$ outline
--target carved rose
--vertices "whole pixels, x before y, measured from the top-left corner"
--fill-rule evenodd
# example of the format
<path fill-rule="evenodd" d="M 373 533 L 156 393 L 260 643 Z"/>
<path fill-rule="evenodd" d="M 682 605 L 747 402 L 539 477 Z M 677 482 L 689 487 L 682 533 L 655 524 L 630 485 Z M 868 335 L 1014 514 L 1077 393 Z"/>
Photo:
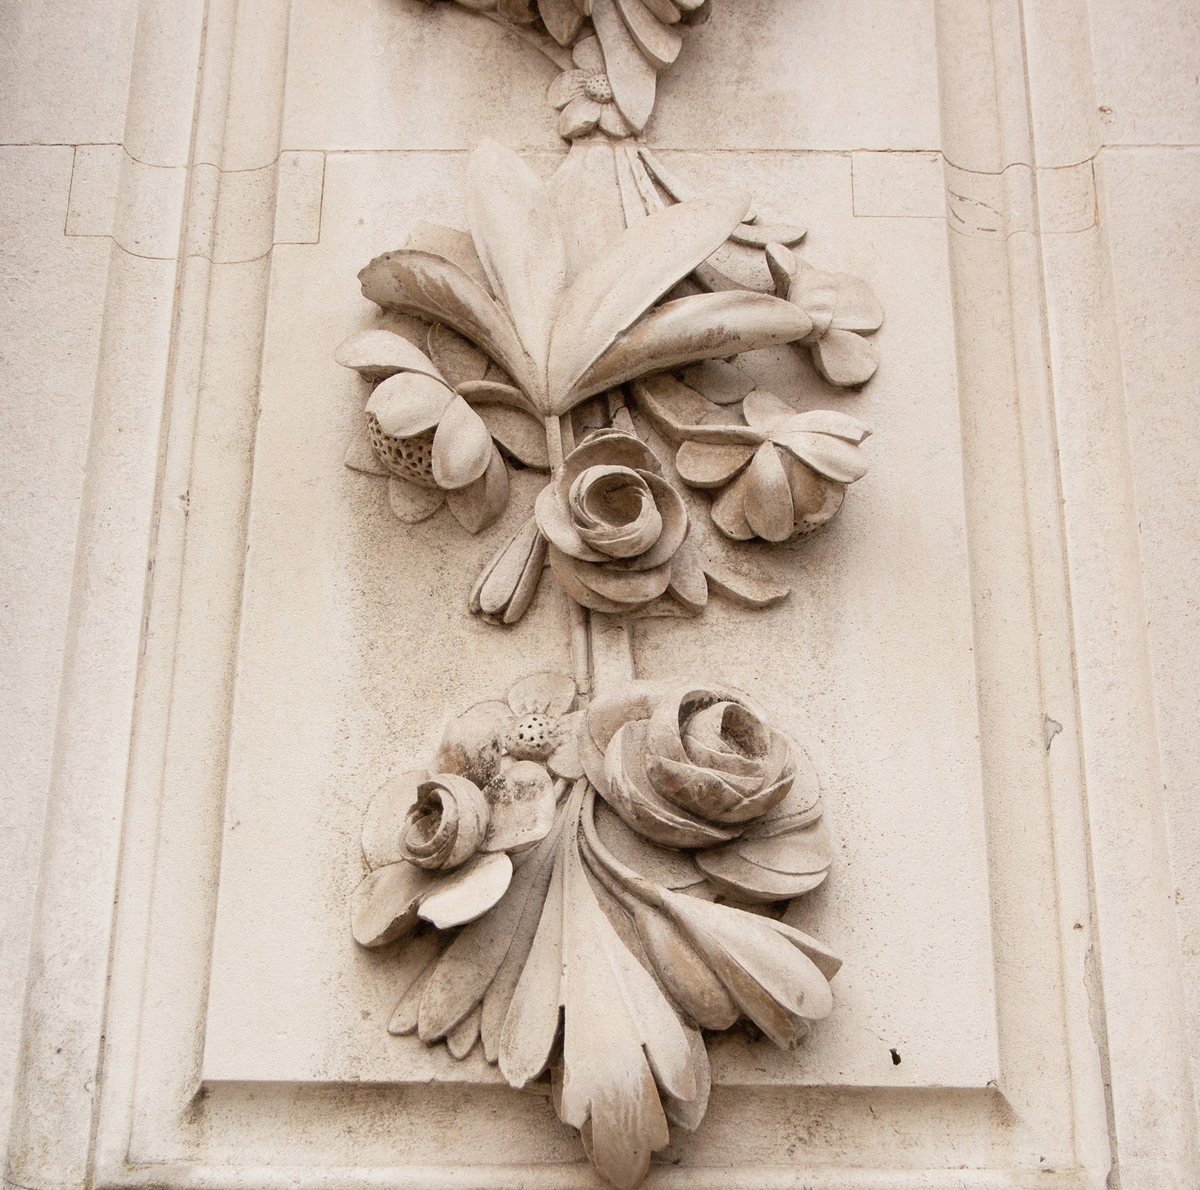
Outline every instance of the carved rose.
<path fill-rule="evenodd" d="M 672 584 L 673 569 L 688 532 L 687 512 L 680 495 L 665 478 L 658 459 L 643 441 L 622 431 L 602 430 L 589 437 L 566 458 L 551 482 L 538 497 L 535 514 L 538 526 L 548 541 L 551 566 L 565 592 L 582 605 L 601 612 L 618 613 L 632 611 L 664 594 Z"/>
<path fill-rule="evenodd" d="M 483 793 L 472 781 L 450 774 L 439 774 L 417 786 L 417 799 L 406 815 L 406 826 L 400 842 L 400 851 L 410 863 L 427 870 L 450 870 L 460 866 L 477 852 L 487 833 L 490 819 L 490 809 Z"/>
<path fill-rule="evenodd" d="M 745 696 L 734 690 L 631 681 L 618 695 L 598 698 L 587 715 L 591 742 L 603 751 L 602 772 L 593 773 L 595 753 L 588 774 L 608 802 L 629 826 L 655 842 L 681 848 L 709 847 L 738 837 L 748 822 L 767 813 L 786 797 L 796 774 L 794 744 L 784 735 L 770 727 Z"/>

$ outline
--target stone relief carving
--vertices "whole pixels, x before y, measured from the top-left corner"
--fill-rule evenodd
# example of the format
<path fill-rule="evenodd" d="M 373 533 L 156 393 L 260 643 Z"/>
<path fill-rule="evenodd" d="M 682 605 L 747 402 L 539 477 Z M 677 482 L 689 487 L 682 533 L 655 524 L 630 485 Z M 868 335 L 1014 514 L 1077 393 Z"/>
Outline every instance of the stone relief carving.
<path fill-rule="evenodd" d="M 478 1044 L 514 1088 L 545 1078 L 557 1115 L 579 1130 L 589 1160 L 616 1187 L 637 1186 L 673 1123 L 690 1130 L 703 1119 L 711 1081 L 704 1034 L 745 1020 L 782 1049 L 793 1049 L 830 1009 L 839 958 L 788 922 L 788 904 L 824 881 L 833 858 L 815 771 L 805 752 L 747 695 L 709 677 L 639 681 L 629 638 L 637 618 L 700 615 L 712 593 L 749 608 L 770 606 L 789 593 L 736 555 L 742 541 L 781 542 L 817 531 L 840 511 L 848 486 L 864 475 L 866 426 L 845 412 L 801 409 L 794 394 L 761 391 L 737 356 L 792 343 L 830 384 L 853 389 L 872 378 L 881 308 L 864 281 L 815 268 L 792 251 L 804 229 L 758 222 L 745 194 L 701 194 L 674 176 L 638 137 L 654 106 L 656 77 L 680 52 L 679 26 L 706 18 L 711 0 L 457 0 L 461 5 L 516 27 L 563 69 L 548 93 L 571 151 L 547 185 L 513 151 L 486 140 L 471 153 L 467 172 L 469 231 L 419 223 L 403 247 L 372 260 L 359 275 L 364 295 L 383 310 L 386 321 L 343 342 L 336 358 L 369 383 L 362 434 L 346 455 L 349 467 L 387 479 L 391 511 L 411 525 L 446 507 L 470 534 L 491 526 L 508 503 L 510 465 L 550 473 L 525 520 L 482 569 L 469 595 L 470 612 L 498 626 L 515 624 L 530 607 L 547 568 L 568 598 L 572 627 L 569 672 L 537 672 L 452 719 L 434 756 L 384 785 L 369 806 L 361 838 L 367 873 L 352 899 L 352 935 L 362 947 L 395 946 L 399 999 L 388 1027 L 464 1058 Z M 742 287 L 709 260 L 729 239 L 762 252 L 775 293 Z"/>

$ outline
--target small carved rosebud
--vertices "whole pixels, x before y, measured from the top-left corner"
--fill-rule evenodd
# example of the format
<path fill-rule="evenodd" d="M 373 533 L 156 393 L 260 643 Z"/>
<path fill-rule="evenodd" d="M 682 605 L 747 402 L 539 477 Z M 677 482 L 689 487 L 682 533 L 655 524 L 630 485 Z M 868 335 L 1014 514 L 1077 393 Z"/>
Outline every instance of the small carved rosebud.
<path fill-rule="evenodd" d="M 547 541 L 531 516 L 488 562 L 480 573 L 469 597 L 470 611 L 491 623 L 509 625 L 518 622 L 529 608 L 538 587 L 547 556 Z"/>
<path fill-rule="evenodd" d="M 459 867 L 477 852 L 487 833 L 490 816 L 489 806 L 483 793 L 474 783 L 463 777 L 444 773 L 436 775 L 419 785 L 417 800 L 408 813 L 400 848 L 405 858 L 415 865 L 428 870 L 449 870 Z"/>

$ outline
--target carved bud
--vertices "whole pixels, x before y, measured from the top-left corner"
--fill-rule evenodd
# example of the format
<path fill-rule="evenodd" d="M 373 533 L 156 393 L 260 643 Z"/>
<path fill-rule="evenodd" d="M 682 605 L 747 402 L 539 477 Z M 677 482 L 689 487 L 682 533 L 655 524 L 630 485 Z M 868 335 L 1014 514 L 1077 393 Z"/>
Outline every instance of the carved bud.
<path fill-rule="evenodd" d="M 529 518 L 487 563 L 478 577 L 469 597 L 470 611 L 491 623 L 508 625 L 518 622 L 529 608 L 538 587 L 547 556 L 547 544 L 533 518 Z"/>
<path fill-rule="evenodd" d="M 487 833 L 490 816 L 489 806 L 483 793 L 474 783 L 464 777 L 443 773 L 434 776 L 419 786 L 417 800 L 408 813 L 400 848 L 403 855 L 413 864 L 427 870 L 449 870 L 459 867 L 478 851 Z"/>

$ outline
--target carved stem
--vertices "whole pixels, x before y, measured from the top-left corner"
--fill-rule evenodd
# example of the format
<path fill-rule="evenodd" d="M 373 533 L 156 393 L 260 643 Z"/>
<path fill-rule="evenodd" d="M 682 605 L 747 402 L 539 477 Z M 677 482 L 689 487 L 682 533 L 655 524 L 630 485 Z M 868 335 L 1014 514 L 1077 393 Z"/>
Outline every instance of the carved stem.
<path fill-rule="evenodd" d="M 662 909 L 666 908 L 660 887 L 642 876 L 616 859 L 601 842 L 594 822 L 596 790 L 589 784 L 584 797 L 580 813 L 583 836 L 588 852 L 597 862 L 593 870 L 597 876 L 620 899 L 625 900 L 629 892 L 633 892 L 642 900 L 654 907 Z M 627 892 L 619 893 L 613 887 L 614 883 Z"/>
<path fill-rule="evenodd" d="M 568 596 L 572 674 L 580 694 L 588 694 L 592 688 L 589 648 L 589 636 L 588 613 L 582 606 Z M 561 416 L 551 415 L 544 419 L 548 454 L 552 472 L 560 467 L 566 454 L 574 448 L 574 437 L 567 413 Z"/>

